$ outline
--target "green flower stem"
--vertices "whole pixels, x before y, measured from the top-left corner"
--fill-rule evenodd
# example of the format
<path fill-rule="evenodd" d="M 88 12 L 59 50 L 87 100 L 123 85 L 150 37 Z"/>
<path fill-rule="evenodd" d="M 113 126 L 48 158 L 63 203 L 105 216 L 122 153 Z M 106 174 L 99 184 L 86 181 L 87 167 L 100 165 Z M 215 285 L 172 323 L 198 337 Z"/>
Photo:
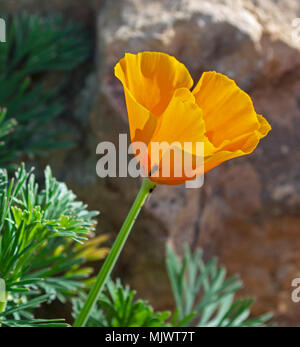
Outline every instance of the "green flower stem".
<path fill-rule="evenodd" d="M 109 277 L 129 235 L 130 232 L 138 216 L 141 209 L 145 202 L 148 195 L 152 192 L 156 185 L 156 184 L 145 178 L 143 181 L 142 185 L 134 203 L 110 251 L 103 265 L 89 294 L 85 303 L 74 324 L 74 327 L 81 327 L 85 325 L 89 317 L 91 311 L 99 297 L 100 294 L 108 278 Z"/>

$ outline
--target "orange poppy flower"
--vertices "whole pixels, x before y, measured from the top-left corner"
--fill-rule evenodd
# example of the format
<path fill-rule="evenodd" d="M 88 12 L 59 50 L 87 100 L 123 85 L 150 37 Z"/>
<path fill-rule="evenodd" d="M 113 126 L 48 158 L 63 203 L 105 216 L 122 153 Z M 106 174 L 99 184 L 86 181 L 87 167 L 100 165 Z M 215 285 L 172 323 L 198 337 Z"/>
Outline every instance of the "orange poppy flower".
<path fill-rule="evenodd" d="M 170 177 L 163 177 L 161 163 L 163 152 L 157 157 L 154 163 L 151 154 L 151 144 L 165 142 L 171 144 L 175 142 L 179 144 L 189 143 L 193 144 L 188 153 L 192 158 L 194 165 L 196 161 L 195 144 L 201 142 L 204 147 L 204 172 L 211 170 L 222 163 L 231 159 L 252 153 L 257 146 L 261 138 L 265 137 L 272 128 L 264 117 L 256 113 L 253 104 L 249 95 L 240 89 L 235 82 L 224 75 L 214 72 L 204 72 L 198 83 L 192 91 L 193 81 L 186 67 L 172 56 L 163 53 L 153 52 L 143 52 L 138 54 L 126 54 L 115 67 L 115 75 L 123 83 L 128 114 L 131 139 L 132 144 L 142 142 L 146 144 L 148 152 L 136 157 L 143 168 L 147 167 L 148 176 L 155 167 L 156 175 L 150 175 L 149 179 L 157 183 L 172 185 L 181 184 L 188 180 L 195 179 L 200 173 L 196 167 L 193 176 L 183 174 L 179 177 L 173 173 L 177 160 L 183 153 L 174 156 L 170 159 L 171 173 Z"/>

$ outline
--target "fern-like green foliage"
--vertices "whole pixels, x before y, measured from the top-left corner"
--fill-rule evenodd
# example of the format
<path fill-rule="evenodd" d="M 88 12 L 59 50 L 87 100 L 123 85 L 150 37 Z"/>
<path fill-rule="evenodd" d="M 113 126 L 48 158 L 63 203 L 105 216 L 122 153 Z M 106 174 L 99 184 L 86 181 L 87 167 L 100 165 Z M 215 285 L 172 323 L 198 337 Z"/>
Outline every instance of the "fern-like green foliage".
<path fill-rule="evenodd" d="M 0 278 L 5 281 L 7 296 L 6 307 L 0 304 L 0 320 L 2 324 L 11 326 L 22 325 L 47 324 L 44 320 L 36 322 L 31 310 L 41 303 L 46 301 L 50 302 L 56 298 L 63 302 L 69 299 L 72 295 L 80 293 L 86 285 L 85 281 L 93 270 L 87 267 L 81 267 L 86 260 L 99 260 L 105 256 L 107 249 L 98 247 L 105 241 L 105 235 L 89 240 L 95 229 L 96 222 L 94 218 L 99 212 L 87 210 L 87 206 L 76 200 L 76 196 L 62 183 L 53 178 L 50 168 L 45 169 L 45 181 L 44 188 L 40 190 L 32 170 L 27 172 L 23 164 L 16 173 L 14 179 L 9 180 L 6 170 L 0 170 Z M 49 323 L 61 325 L 59 321 Z"/>
<path fill-rule="evenodd" d="M 235 294 L 242 287 L 242 283 L 236 276 L 226 279 L 226 269 L 218 264 L 217 259 L 213 259 L 207 263 L 204 263 L 201 250 L 197 250 L 193 255 L 188 247 L 186 247 L 183 259 L 179 260 L 170 248 L 167 249 L 167 267 L 177 309 L 173 317 L 173 325 L 178 326 L 186 326 L 191 325 L 195 326 L 218 327 L 236 327 L 263 326 L 271 317 L 270 313 L 256 318 L 248 318 L 252 315 L 250 309 L 254 299 L 239 299 L 235 300 Z"/>
<path fill-rule="evenodd" d="M 251 311 L 252 299 L 235 299 L 236 292 L 242 287 L 242 283 L 236 276 L 226 279 L 226 271 L 224 267 L 218 265 L 217 260 L 213 259 L 206 264 L 202 258 L 202 251 L 198 250 L 192 254 L 190 249 L 186 246 L 184 257 L 180 260 L 172 250 L 168 247 L 166 263 L 176 306 L 176 310 L 172 316 L 167 312 L 158 313 L 144 300 L 133 301 L 135 292 L 130 290 L 128 286 L 123 286 L 119 280 L 115 282 L 109 281 L 104 292 L 92 312 L 88 322 L 88 326 L 123 327 L 186 327 L 190 326 L 207 327 L 254 327 L 264 326 L 271 317 L 270 313 L 256 318 L 251 317 Z M 73 299 L 74 318 L 78 314 L 83 304 L 85 297 Z"/>
<path fill-rule="evenodd" d="M 109 280 L 104 291 L 92 312 L 87 324 L 90 327 L 166 327 L 170 325 L 166 322 L 170 315 L 170 312 L 155 312 L 153 308 L 144 300 L 135 300 L 136 291 L 130 289 L 129 286 L 123 286 L 119 279 L 115 282 Z M 80 298 L 74 298 L 73 303 L 74 317 L 76 317 L 83 305 L 85 297 Z"/>
<path fill-rule="evenodd" d="M 63 146 L 68 143 L 58 142 L 58 130 L 49 131 L 47 124 L 61 114 L 65 107 L 60 93 L 66 81 L 66 74 L 61 72 L 70 72 L 86 59 L 90 52 L 90 42 L 80 25 L 71 22 L 67 22 L 60 16 L 43 18 L 33 15 L 22 15 L 6 19 L 7 27 L 7 42 L 0 45 L 0 106 L 7 108 L 7 119 L 15 118 L 18 124 L 13 131 L 7 138 L 6 144 L 1 150 L 0 167 L 11 167 L 21 155 L 32 156 L 36 154 L 42 154 L 47 150 Z M 56 78 L 56 82 L 51 86 L 48 82 L 48 72 L 60 72 L 60 79 Z"/>

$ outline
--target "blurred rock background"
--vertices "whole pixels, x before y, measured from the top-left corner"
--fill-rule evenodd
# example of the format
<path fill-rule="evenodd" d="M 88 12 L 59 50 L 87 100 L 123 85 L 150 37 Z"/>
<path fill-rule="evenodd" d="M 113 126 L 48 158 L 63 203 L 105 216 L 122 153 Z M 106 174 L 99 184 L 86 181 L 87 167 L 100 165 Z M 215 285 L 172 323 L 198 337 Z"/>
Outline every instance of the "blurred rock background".
<path fill-rule="evenodd" d="M 300 0 L 77 0 L 1 0 L 0 11 L 14 13 L 25 11 L 38 14 L 62 13 L 67 17 L 84 24 L 94 40 L 95 54 L 84 68 L 84 77 L 79 71 L 68 96 L 70 114 L 60 121 L 68 125 L 77 147 L 71 150 L 58 152 L 40 160 L 40 164 L 50 163 L 57 177 L 65 181 L 91 208 L 100 210 L 99 229 L 111 233 L 113 239 L 122 224 L 139 186 L 137 180 L 125 178 L 107 179 L 97 178 L 95 170 L 97 158 L 95 151 L 98 142 L 109 140 L 118 143 L 118 134 L 128 132 L 126 111 L 121 84 L 114 76 L 113 67 L 125 52 L 137 52 L 145 50 L 162 51 L 173 55 L 187 65 L 196 83 L 203 71 L 217 70 L 236 80 L 238 84 L 252 96 L 257 111 L 265 116 L 274 129 L 252 155 L 225 163 L 206 175 L 204 187 L 198 190 L 160 186 L 156 190 L 138 222 L 122 255 L 116 275 L 120 276 L 158 309 L 170 308 L 172 304 L 164 264 L 165 242 L 172 244 L 180 255 L 183 243 L 204 248 L 207 258 L 216 255 L 226 266 L 230 274 L 238 273 L 244 282 L 242 295 L 256 298 L 255 313 L 274 312 L 276 323 L 283 325 L 300 325 L 300 306 L 291 301 L 292 279 L 300 276 L 300 144 L 300 40 L 296 39 L 297 29 L 293 24 L 294 19 L 300 17 Z"/>

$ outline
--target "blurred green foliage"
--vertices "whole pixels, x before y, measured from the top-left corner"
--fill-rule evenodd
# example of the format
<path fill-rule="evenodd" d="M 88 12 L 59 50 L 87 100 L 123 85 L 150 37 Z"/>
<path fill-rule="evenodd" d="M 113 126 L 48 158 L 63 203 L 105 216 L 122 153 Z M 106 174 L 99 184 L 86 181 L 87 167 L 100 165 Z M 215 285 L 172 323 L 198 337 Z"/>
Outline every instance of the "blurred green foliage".
<path fill-rule="evenodd" d="M 14 119 L 6 120 L 6 109 L 0 109 L 0 158 L 1 156 L 1 151 L 2 149 L 5 145 L 5 138 L 6 138 L 8 134 L 12 132 L 13 128 L 16 124 L 16 122 Z"/>
<path fill-rule="evenodd" d="M 42 154 L 46 151 L 60 147 L 66 146 L 71 144 L 57 140 L 61 134 L 57 129 L 49 130 L 49 122 L 59 116 L 65 108 L 64 101 L 61 92 L 66 80 L 66 72 L 70 72 L 85 60 L 90 53 L 90 41 L 87 35 L 80 25 L 65 20 L 60 16 L 43 18 L 33 15 L 22 15 L 6 19 L 7 25 L 7 42 L 0 45 L 0 106 L 7 109 L 7 120 L 15 119 L 17 123 L 13 132 L 6 137 L 6 144 L 0 148 L 0 167 L 6 167 L 11 168 L 22 155 L 32 156 L 36 154 Z M 49 82 L 49 73 L 59 73 L 55 81 Z"/>
<path fill-rule="evenodd" d="M 207 264 L 203 260 L 201 249 L 191 253 L 189 247 L 185 247 L 185 252 L 182 260 L 178 259 L 173 251 L 169 247 L 167 250 L 167 267 L 170 280 L 177 309 L 173 317 L 173 325 L 178 326 L 185 326 L 190 325 L 194 326 L 217 327 L 237 327 L 264 326 L 267 321 L 271 318 L 271 314 L 266 314 L 259 317 L 251 317 L 251 307 L 254 301 L 253 299 L 235 299 L 236 294 L 242 287 L 242 282 L 235 276 L 226 279 L 226 269 L 218 264 L 217 258 L 213 258 Z"/>

